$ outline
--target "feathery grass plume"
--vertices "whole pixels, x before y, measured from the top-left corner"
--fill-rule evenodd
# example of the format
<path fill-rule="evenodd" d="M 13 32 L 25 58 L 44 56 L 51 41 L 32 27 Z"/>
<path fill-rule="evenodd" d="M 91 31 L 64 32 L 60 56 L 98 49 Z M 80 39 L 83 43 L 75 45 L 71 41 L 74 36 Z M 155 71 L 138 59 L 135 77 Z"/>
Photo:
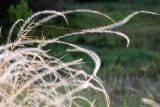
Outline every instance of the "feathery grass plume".
<path fill-rule="evenodd" d="M 159 104 L 151 99 L 145 98 L 143 98 L 142 101 L 143 103 L 149 105 L 151 107 L 160 107 L 160 104 Z"/>
<path fill-rule="evenodd" d="M 86 49 L 74 44 L 63 41 L 62 42 L 62 38 L 83 34 L 104 33 L 117 35 L 122 37 L 127 40 L 127 48 L 130 42 L 128 37 L 124 33 L 114 30 L 114 28 L 121 26 L 131 19 L 135 15 L 139 13 L 144 13 L 157 14 L 155 13 L 142 11 L 133 13 L 119 22 L 115 22 L 113 19 L 108 16 L 96 11 L 82 9 L 82 10 L 72 10 L 61 12 L 51 10 L 47 10 L 39 12 L 34 14 L 26 20 L 19 19 L 11 28 L 5 45 L 0 45 L 0 96 L 0 106 L 3 107 L 68 107 L 75 106 L 79 107 L 77 100 L 81 100 L 86 102 L 92 107 L 94 107 L 96 102 L 96 97 L 94 101 L 91 101 L 81 94 L 76 94 L 86 90 L 87 89 L 94 90 L 102 93 L 106 100 L 106 107 L 110 107 L 110 102 L 109 97 L 102 84 L 102 81 L 97 76 L 101 64 L 100 59 L 96 53 L 90 50 Z M 50 39 L 44 39 L 28 38 L 28 33 L 38 26 L 58 17 L 63 17 L 67 24 L 69 23 L 65 15 L 69 14 L 78 13 L 91 13 L 100 15 L 105 17 L 111 20 L 113 24 L 101 27 L 84 29 L 80 31 L 74 32 L 60 36 L 56 38 Z M 49 44 L 53 44 L 66 45 L 72 48 L 66 50 L 67 53 L 80 52 L 84 53 L 92 58 L 96 67 L 93 70 L 92 74 L 88 74 L 85 70 L 81 69 L 80 70 L 75 67 L 76 66 L 84 63 L 83 59 L 74 59 L 76 60 L 66 62 L 55 56 L 49 55 L 47 51 L 43 47 Z M 11 37 L 14 29 L 19 22 L 23 22 L 22 26 L 17 34 L 17 39 L 11 43 Z M 65 73 L 67 76 L 61 75 Z M 33 46 L 27 46 L 31 44 Z"/>

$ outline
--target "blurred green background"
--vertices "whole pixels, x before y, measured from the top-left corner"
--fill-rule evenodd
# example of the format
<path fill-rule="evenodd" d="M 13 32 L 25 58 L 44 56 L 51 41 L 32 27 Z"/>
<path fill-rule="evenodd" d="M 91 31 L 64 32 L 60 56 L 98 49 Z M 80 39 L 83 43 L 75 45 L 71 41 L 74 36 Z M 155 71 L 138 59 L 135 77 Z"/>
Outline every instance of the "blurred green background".
<path fill-rule="evenodd" d="M 96 52 L 100 57 L 102 62 L 102 66 L 98 75 L 103 79 L 106 89 L 111 97 L 112 105 L 114 107 L 147 107 L 141 102 L 141 98 L 145 97 L 150 98 L 160 103 L 160 65 L 160 16 L 157 16 L 145 14 L 141 14 L 136 16 L 130 21 L 125 25 L 115 30 L 121 31 L 129 36 L 131 43 L 129 48 L 125 48 L 126 42 L 123 38 L 118 37 L 104 34 L 98 35 L 95 34 L 91 36 L 85 35 L 80 36 L 76 37 L 66 38 L 65 40 L 82 46 L 83 47 L 90 49 Z M 103 13 L 111 17 L 116 21 L 121 20 L 129 14 L 133 12 L 142 10 L 155 12 L 160 13 L 160 0 L 0 0 L 0 24 L 2 27 L 2 36 L 0 40 L 1 44 L 4 44 L 6 40 L 8 31 L 10 27 L 17 19 L 21 18 L 25 19 L 33 13 L 42 10 L 55 10 L 59 11 L 79 9 L 89 9 L 98 11 Z M 33 35 L 42 35 L 42 28 L 44 35 L 48 35 L 48 38 L 53 38 L 60 35 L 81 29 L 107 25 L 112 23 L 111 21 L 100 16 L 87 13 L 77 14 L 67 15 L 69 25 L 68 27 L 61 18 L 57 19 L 37 28 Z M 48 46 L 49 50 L 51 48 L 56 51 L 50 52 L 50 54 L 57 54 L 63 50 L 63 47 Z M 75 55 L 73 54 L 68 56 L 65 60 L 69 60 L 80 57 L 84 57 L 84 59 L 88 60 L 88 58 L 83 55 Z M 93 67 L 93 65 L 89 60 L 87 65 L 81 66 L 89 72 Z M 99 107 L 103 107 L 103 103 L 98 103 L 97 106 Z M 101 101 L 100 95 L 96 94 L 100 101 Z M 12 37 L 13 41 L 17 37 Z M 93 94 L 91 91 L 89 94 Z"/>

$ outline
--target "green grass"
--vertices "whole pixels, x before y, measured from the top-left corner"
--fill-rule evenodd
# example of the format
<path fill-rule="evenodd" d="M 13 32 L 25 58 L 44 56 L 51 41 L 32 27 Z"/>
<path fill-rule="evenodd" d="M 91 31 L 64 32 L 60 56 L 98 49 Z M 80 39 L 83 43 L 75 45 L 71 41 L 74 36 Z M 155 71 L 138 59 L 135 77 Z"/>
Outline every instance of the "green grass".
<path fill-rule="evenodd" d="M 106 104 L 104 96 L 102 94 L 92 90 L 86 90 L 83 92 L 78 93 L 78 95 L 83 96 L 84 96 L 91 101 L 95 101 L 95 107 L 106 107 Z M 82 107 L 90 107 L 88 103 L 82 100 L 77 100 L 77 103 Z M 77 107 L 75 106 L 74 105 L 73 103 L 73 106 L 74 107 Z"/>

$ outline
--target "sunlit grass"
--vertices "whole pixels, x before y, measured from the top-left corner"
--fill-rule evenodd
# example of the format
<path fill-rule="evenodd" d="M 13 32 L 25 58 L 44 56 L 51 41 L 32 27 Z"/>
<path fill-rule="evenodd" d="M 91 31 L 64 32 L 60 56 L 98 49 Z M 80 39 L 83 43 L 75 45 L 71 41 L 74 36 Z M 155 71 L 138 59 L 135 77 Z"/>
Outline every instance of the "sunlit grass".
<path fill-rule="evenodd" d="M 115 29 L 126 24 L 133 17 L 141 13 L 156 15 L 160 15 L 154 12 L 144 11 L 140 11 L 134 12 L 126 17 L 119 21 L 116 21 L 104 14 L 99 12 L 85 9 L 78 10 L 74 10 L 59 12 L 51 10 L 46 10 L 38 12 L 34 14 L 30 17 L 25 20 L 19 19 L 14 23 L 9 32 L 8 37 L 5 44 L 0 46 L 0 102 L 0 106 L 5 107 L 44 107 L 68 107 L 75 106 L 80 107 L 82 102 L 87 102 L 81 105 L 93 107 L 97 106 L 97 100 L 102 105 L 108 107 L 110 106 L 110 99 L 108 94 L 103 85 L 101 79 L 96 75 L 99 71 L 101 65 L 101 61 L 98 55 L 93 51 L 63 40 L 63 38 L 82 35 L 101 34 L 116 35 L 123 38 L 125 40 L 125 48 L 129 47 L 130 40 L 126 34 L 121 32 Z M 63 35 L 53 38 L 47 38 L 47 36 L 42 34 L 42 38 L 31 36 L 32 32 L 36 28 L 45 23 L 53 19 L 61 17 L 63 18 L 66 25 L 69 25 L 69 21 L 66 16 L 66 15 L 75 13 L 90 13 L 98 15 L 110 20 L 112 23 L 108 25 L 101 26 L 95 27 L 93 26 L 76 31 L 63 34 Z M 90 70 L 90 74 L 84 69 L 78 66 L 84 64 L 88 64 L 82 58 L 78 58 L 67 60 L 62 59 L 71 53 L 81 53 L 85 54 L 92 59 L 93 66 Z M 55 44 L 61 45 L 66 48 L 59 50 L 63 54 L 60 58 L 58 54 L 53 55 L 49 54 L 50 49 L 45 49 L 49 45 L 57 46 Z M 18 32 L 16 32 L 16 39 L 12 41 L 11 38 L 15 29 L 20 23 L 20 28 Z M 103 96 L 104 99 L 103 102 L 96 96 Z M 93 95 L 92 91 L 96 92 L 100 95 Z M 85 93 L 89 90 L 88 97 Z M 56 50 L 52 50 L 52 52 L 56 53 Z"/>

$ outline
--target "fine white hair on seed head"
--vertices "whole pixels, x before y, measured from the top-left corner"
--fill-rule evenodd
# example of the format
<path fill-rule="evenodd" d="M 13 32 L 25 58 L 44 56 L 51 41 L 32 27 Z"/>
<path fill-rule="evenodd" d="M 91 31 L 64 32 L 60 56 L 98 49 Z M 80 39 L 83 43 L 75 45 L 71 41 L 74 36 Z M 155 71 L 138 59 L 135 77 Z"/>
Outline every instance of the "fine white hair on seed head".
<path fill-rule="evenodd" d="M 123 37 L 127 42 L 127 48 L 131 42 L 130 41 L 127 35 L 119 31 L 113 30 L 116 28 L 125 24 L 134 16 L 140 13 L 146 13 L 150 14 L 159 15 L 159 14 L 151 12 L 143 11 L 135 12 L 120 21 L 116 22 L 111 18 L 103 13 L 87 9 L 78 9 L 76 10 L 72 10 L 60 12 L 51 10 L 46 10 L 38 12 L 34 14 L 26 20 L 20 19 L 15 22 L 9 31 L 8 38 L 5 45 L 0 45 L 0 96 L 0 106 L 3 107 L 53 107 L 70 107 L 73 105 L 80 107 L 77 100 L 81 100 L 90 105 L 90 107 L 95 107 L 96 103 L 96 98 L 93 100 L 89 100 L 87 97 L 80 93 L 84 92 L 87 89 L 93 90 L 99 92 L 103 94 L 106 100 L 106 107 L 110 107 L 110 101 L 109 96 L 106 91 L 102 83 L 101 79 L 96 76 L 99 71 L 101 63 L 99 56 L 95 52 L 74 44 L 62 40 L 63 38 L 81 35 L 90 35 L 95 33 L 100 34 L 102 33 L 115 35 Z M 75 13 L 90 13 L 100 15 L 114 22 L 110 25 L 94 28 L 90 28 L 77 31 L 62 35 L 56 38 L 50 39 L 46 39 L 28 38 L 30 32 L 37 27 L 49 21 L 59 17 L 62 17 L 69 26 L 69 21 L 66 16 L 68 14 L 72 14 Z M 49 45 L 54 45 L 56 44 L 71 47 L 65 50 L 66 53 L 83 53 L 89 56 L 93 61 L 95 66 L 91 74 L 83 69 L 78 69 L 76 66 L 83 64 L 86 64 L 82 58 L 69 61 L 64 61 L 59 57 L 48 54 L 48 50 L 45 50 L 44 46 Z M 11 37 L 13 32 L 19 22 L 23 22 L 20 29 L 17 33 L 17 38 L 15 41 L 11 41 Z"/>

